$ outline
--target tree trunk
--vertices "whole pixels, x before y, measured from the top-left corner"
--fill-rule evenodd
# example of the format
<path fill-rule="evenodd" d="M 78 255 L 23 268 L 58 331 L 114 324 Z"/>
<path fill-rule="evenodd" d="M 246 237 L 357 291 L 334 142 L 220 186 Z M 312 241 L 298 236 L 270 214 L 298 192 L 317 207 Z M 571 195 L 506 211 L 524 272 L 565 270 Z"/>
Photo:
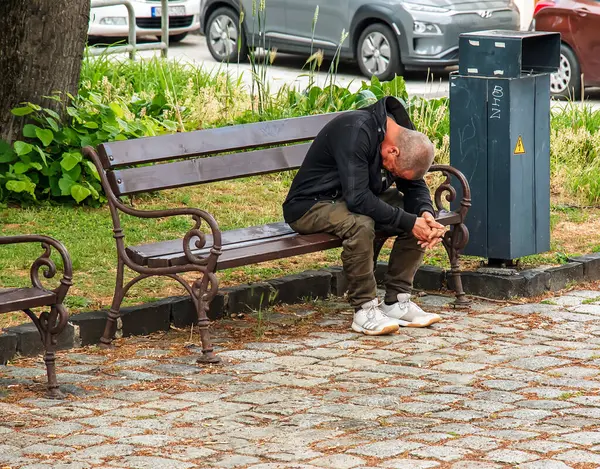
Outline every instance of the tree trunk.
<path fill-rule="evenodd" d="M 79 80 L 82 58 L 86 40 L 90 9 L 90 0 L 0 0 L 0 138 L 10 141 L 17 139 L 23 124 L 23 118 L 13 116 L 10 110 L 26 100 L 53 109 L 60 113 L 62 108 L 58 102 L 42 98 L 58 92 L 76 94 Z"/>

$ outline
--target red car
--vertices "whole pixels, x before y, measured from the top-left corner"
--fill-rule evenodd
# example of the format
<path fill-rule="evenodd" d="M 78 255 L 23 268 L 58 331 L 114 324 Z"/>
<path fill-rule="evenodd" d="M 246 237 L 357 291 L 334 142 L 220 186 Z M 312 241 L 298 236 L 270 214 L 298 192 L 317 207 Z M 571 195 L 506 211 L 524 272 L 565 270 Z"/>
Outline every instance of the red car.
<path fill-rule="evenodd" d="M 552 1 L 539 1 L 536 5 L 530 30 L 557 32 L 561 33 L 561 54 L 559 71 L 551 76 L 551 91 L 553 95 L 570 97 L 577 100 L 581 94 L 582 86 L 600 86 L 600 0 L 556 0 Z"/>

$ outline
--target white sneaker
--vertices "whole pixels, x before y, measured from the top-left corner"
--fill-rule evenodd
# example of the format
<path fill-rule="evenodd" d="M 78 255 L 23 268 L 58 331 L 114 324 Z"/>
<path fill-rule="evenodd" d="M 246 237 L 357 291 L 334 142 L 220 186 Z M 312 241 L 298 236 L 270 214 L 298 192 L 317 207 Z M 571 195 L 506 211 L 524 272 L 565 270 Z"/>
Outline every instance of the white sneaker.
<path fill-rule="evenodd" d="M 434 313 L 428 313 L 424 311 L 417 305 L 410 300 L 410 294 L 397 294 L 398 302 L 391 305 L 386 305 L 384 302 L 381 306 L 384 315 L 395 321 L 399 326 L 406 327 L 426 327 L 438 322 L 442 319 L 440 316 Z"/>
<path fill-rule="evenodd" d="M 374 299 L 362 305 L 360 310 L 355 313 L 352 328 L 355 332 L 361 332 L 367 335 L 380 335 L 391 334 L 397 332 L 399 328 L 396 320 L 391 319 L 384 315 L 381 309 L 380 309 L 378 300 Z"/>

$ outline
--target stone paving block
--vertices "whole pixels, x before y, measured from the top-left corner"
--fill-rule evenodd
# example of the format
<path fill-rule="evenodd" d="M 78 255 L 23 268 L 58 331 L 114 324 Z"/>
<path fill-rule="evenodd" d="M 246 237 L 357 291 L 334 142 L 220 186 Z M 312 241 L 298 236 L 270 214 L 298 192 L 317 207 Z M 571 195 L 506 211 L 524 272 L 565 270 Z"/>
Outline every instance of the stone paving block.
<path fill-rule="evenodd" d="M 277 353 L 282 352 L 287 352 L 304 348 L 301 344 L 286 343 L 266 342 L 259 342 L 257 343 L 249 343 L 245 344 L 246 348 Z"/>
<path fill-rule="evenodd" d="M 135 469 L 187 469 L 197 467 L 195 464 L 176 460 L 175 459 L 143 456 L 133 456 L 124 458 L 118 464 L 123 467 Z"/>
<path fill-rule="evenodd" d="M 474 425 L 469 424 L 457 423 L 446 423 L 439 425 L 430 428 L 431 431 L 447 433 L 447 434 L 456 436 L 457 435 L 467 435 L 479 433 L 482 429 Z"/>
<path fill-rule="evenodd" d="M 531 431 L 519 430 L 485 430 L 481 432 L 482 435 L 489 436 L 493 438 L 504 439 L 510 441 L 514 441 L 529 440 L 538 437 L 539 433 Z"/>
<path fill-rule="evenodd" d="M 92 467 L 90 464 L 82 462 L 57 463 L 56 463 L 54 461 L 52 464 L 48 464 L 40 463 L 29 464 L 25 466 L 21 466 L 20 469 L 88 469 Z"/>
<path fill-rule="evenodd" d="M 513 445 L 514 448 L 522 450 L 531 452 L 531 451 L 544 454 L 548 453 L 552 453 L 563 450 L 572 448 L 573 445 L 552 440 L 553 441 L 535 440 L 530 440 Z"/>
<path fill-rule="evenodd" d="M 592 408 L 574 408 L 564 409 L 563 412 L 566 413 L 591 418 L 600 419 L 600 407 L 594 407 Z"/>
<path fill-rule="evenodd" d="M 397 411 L 401 412 L 405 412 L 411 414 L 424 415 L 429 414 L 433 412 L 437 412 L 446 410 L 451 408 L 449 406 L 432 403 L 418 402 L 403 402 L 396 406 Z"/>
<path fill-rule="evenodd" d="M 510 409 L 514 409 L 514 406 L 504 403 L 491 401 L 487 400 L 482 400 L 474 399 L 472 400 L 466 400 L 463 405 L 470 409 L 487 413 L 492 414 Z"/>
<path fill-rule="evenodd" d="M 600 305 L 588 304 L 583 304 L 585 305 L 576 306 L 568 309 L 571 311 L 575 313 L 581 313 L 588 314 L 596 316 L 600 316 Z"/>
<path fill-rule="evenodd" d="M 399 458 L 385 461 L 381 465 L 386 468 L 395 469 L 425 469 L 434 468 L 440 465 L 440 463 L 435 461 L 431 461 L 415 459 L 405 459 Z"/>
<path fill-rule="evenodd" d="M 350 469 L 362 465 L 366 462 L 364 460 L 355 456 L 344 454 L 335 454 L 333 455 L 327 456 L 315 459 L 309 462 L 312 464 L 321 467 L 336 469 Z"/>
<path fill-rule="evenodd" d="M 156 448 L 166 446 L 177 442 L 181 439 L 172 436 L 156 434 L 152 434 L 150 435 L 137 435 L 119 439 L 119 444 L 128 444 L 136 446 L 146 446 Z"/>
<path fill-rule="evenodd" d="M 99 435 L 81 434 L 79 435 L 74 435 L 63 438 L 60 439 L 61 444 L 68 446 L 78 447 L 80 448 L 97 445 L 104 443 L 106 440 L 106 438 Z"/>
<path fill-rule="evenodd" d="M 71 453 L 71 458 L 77 461 L 88 461 L 94 463 L 100 463 L 106 459 L 108 459 L 123 456 L 127 456 L 135 452 L 135 448 L 130 445 L 123 445 L 116 443 L 114 444 L 110 444 L 93 446 Z M 119 462 L 120 465 L 123 465 L 123 462 Z"/>
<path fill-rule="evenodd" d="M 496 464 L 479 461 L 463 461 L 455 463 L 451 466 L 451 469 L 499 469 L 502 467 Z"/>
<path fill-rule="evenodd" d="M 388 440 L 362 446 L 360 447 L 349 450 L 350 453 L 362 455 L 369 457 L 384 458 L 388 458 L 413 450 L 424 447 L 422 444 L 400 440 Z"/>
<path fill-rule="evenodd" d="M 316 358 L 320 360 L 324 360 L 333 359 L 345 356 L 349 352 L 342 350 L 338 350 L 330 348 L 317 348 L 315 349 L 303 350 L 299 350 L 293 353 L 296 355 L 306 356 Z"/>
<path fill-rule="evenodd" d="M 327 382 L 327 380 L 322 378 L 316 378 L 296 377 L 291 373 L 273 372 L 261 375 L 260 374 L 253 377 L 254 380 L 276 384 L 311 388 Z"/>
<path fill-rule="evenodd" d="M 157 391 L 121 391 L 123 392 L 118 392 L 112 395 L 113 398 L 125 401 L 132 402 L 145 402 L 162 399 L 168 396 L 168 394 Z"/>
<path fill-rule="evenodd" d="M 26 432 L 41 435 L 54 435 L 62 437 L 69 435 L 72 433 L 79 432 L 86 427 L 74 422 L 62 422 L 41 427 L 35 427 L 30 429 L 26 429 Z M 62 438 L 60 441 L 62 442 Z"/>
<path fill-rule="evenodd" d="M 564 306 L 568 307 L 581 305 L 585 299 L 581 297 L 566 295 L 564 296 L 556 297 L 545 300 L 547 304 L 555 304 L 559 306 Z"/>
<path fill-rule="evenodd" d="M 580 404 L 585 406 L 600 407 L 600 395 L 593 396 L 573 396 L 569 398 L 569 402 Z"/>
<path fill-rule="evenodd" d="M 437 412 L 433 415 L 437 418 L 447 419 L 451 420 L 467 422 L 487 417 L 489 415 L 484 412 L 473 411 L 463 410 L 451 410 L 449 411 Z"/>
<path fill-rule="evenodd" d="M 545 356 L 535 356 L 537 357 L 524 358 L 510 362 L 510 366 L 536 371 L 546 368 L 553 367 L 561 366 L 570 363 L 568 360 L 564 360 L 553 357 Z"/>
<path fill-rule="evenodd" d="M 425 442 L 435 443 L 453 438 L 453 436 L 446 433 L 431 432 L 429 433 L 406 434 L 406 438 L 412 441 Z"/>
<path fill-rule="evenodd" d="M 319 360 L 315 358 L 300 356 L 284 356 L 269 358 L 265 360 L 268 363 L 279 365 L 289 368 L 301 367 L 311 365 L 318 362 Z"/>
<path fill-rule="evenodd" d="M 55 407 L 42 409 L 35 409 L 32 414 L 42 415 L 42 416 L 51 418 L 68 420 L 69 419 L 73 419 L 87 417 L 93 415 L 94 413 L 92 410 L 70 406 L 59 406 Z"/>
<path fill-rule="evenodd" d="M 277 356 L 276 354 L 269 352 L 253 350 L 231 350 L 227 351 L 219 352 L 219 356 L 223 359 L 230 359 L 243 362 L 248 361 L 254 361 L 261 360 Z"/>
<path fill-rule="evenodd" d="M 536 461 L 519 465 L 519 469 L 573 469 L 573 468 L 560 461 L 551 460 L 547 459 Z"/>
<path fill-rule="evenodd" d="M 486 387 L 503 391 L 512 391 L 520 389 L 525 387 L 529 384 L 523 382 L 508 380 L 488 380 L 481 383 Z"/>
<path fill-rule="evenodd" d="M 247 466 L 248 464 L 252 464 L 259 463 L 260 459 L 251 456 L 239 455 L 230 455 L 215 461 L 211 463 L 211 465 L 220 468 L 226 469 Z"/>
<path fill-rule="evenodd" d="M 163 452 L 165 453 L 164 456 L 171 456 L 179 460 L 187 461 L 196 459 L 203 460 L 207 458 L 216 454 L 216 452 L 208 448 L 202 447 L 197 447 L 185 445 L 175 445 L 164 449 L 158 454 L 155 456 L 163 456 Z"/>
<path fill-rule="evenodd" d="M 592 452 L 581 450 L 571 450 L 554 456 L 554 458 L 569 463 L 589 463 L 600 464 L 600 454 Z"/>
<path fill-rule="evenodd" d="M 431 458 L 438 459 L 442 461 L 454 461 L 463 458 L 472 452 L 466 449 L 448 446 L 430 446 L 411 451 L 410 455 L 422 458 Z"/>
<path fill-rule="evenodd" d="M 334 404 L 332 405 L 327 405 L 316 407 L 311 410 L 314 413 L 318 413 L 327 414 L 342 418 L 351 418 L 363 420 L 369 420 L 392 415 L 396 412 L 384 409 L 380 409 L 373 407 L 361 406 L 350 404 Z"/>
<path fill-rule="evenodd" d="M 486 459 L 502 463 L 514 464 L 518 464 L 538 459 L 538 456 L 523 451 L 515 450 L 500 449 L 487 453 Z"/>
<path fill-rule="evenodd" d="M 491 450 L 497 448 L 500 444 L 498 440 L 486 437 L 474 435 L 469 437 L 452 439 L 446 443 L 447 445 L 460 447 L 476 451 L 486 451 Z"/>
<path fill-rule="evenodd" d="M 440 364 L 432 368 L 447 371 L 453 371 L 463 373 L 471 373 L 482 370 L 487 367 L 486 365 L 464 362 L 454 362 L 451 361 Z"/>
<path fill-rule="evenodd" d="M 588 446 L 593 445 L 600 444 L 600 432 L 577 432 L 559 436 L 557 439 L 580 445 Z"/>
<path fill-rule="evenodd" d="M 512 411 L 501 412 L 498 416 L 505 417 L 509 417 L 526 421 L 530 422 L 542 420 L 546 418 L 554 415 L 553 412 L 544 410 L 536 409 L 517 409 Z"/>
<path fill-rule="evenodd" d="M 546 304 L 540 303 L 531 303 L 529 304 L 525 304 L 512 306 L 503 308 L 497 311 L 500 313 L 508 313 L 520 315 L 527 315 L 537 313 L 544 313 L 562 311 L 565 309 L 557 305 Z"/>

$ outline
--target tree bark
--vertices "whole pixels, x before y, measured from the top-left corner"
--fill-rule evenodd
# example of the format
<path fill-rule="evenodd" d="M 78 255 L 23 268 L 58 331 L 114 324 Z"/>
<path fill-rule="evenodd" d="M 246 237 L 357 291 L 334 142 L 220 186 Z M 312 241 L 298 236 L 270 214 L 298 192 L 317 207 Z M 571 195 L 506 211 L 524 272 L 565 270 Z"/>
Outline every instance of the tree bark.
<path fill-rule="evenodd" d="M 80 75 L 81 64 L 86 41 L 90 9 L 90 0 L 0 0 L 0 138 L 10 142 L 18 138 L 25 119 L 11 115 L 11 109 L 26 101 L 49 107 L 61 113 L 64 108 L 58 102 L 42 98 L 60 92 L 66 98 L 65 93 L 76 94 Z"/>

